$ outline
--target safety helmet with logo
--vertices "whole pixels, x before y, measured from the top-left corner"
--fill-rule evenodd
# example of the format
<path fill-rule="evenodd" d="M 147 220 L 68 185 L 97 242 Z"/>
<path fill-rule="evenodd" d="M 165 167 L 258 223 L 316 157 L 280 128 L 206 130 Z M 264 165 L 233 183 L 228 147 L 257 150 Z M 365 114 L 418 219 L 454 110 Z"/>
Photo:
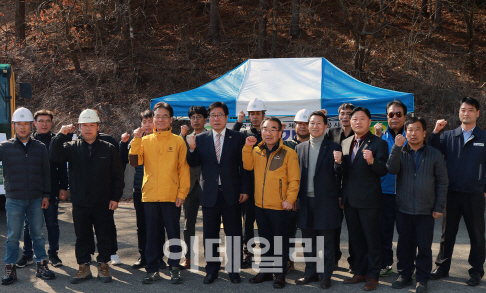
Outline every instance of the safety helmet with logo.
<path fill-rule="evenodd" d="M 257 98 L 254 98 L 254 99 L 250 101 L 247 107 L 247 111 L 266 111 L 266 109 L 265 105 L 262 101 Z"/>
<path fill-rule="evenodd" d="M 21 107 L 17 109 L 13 113 L 11 121 L 14 122 L 33 122 L 34 120 L 32 112 L 26 108 L 22 107 Z"/>
<path fill-rule="evenodd" d="M 81 112 L 80 117 L 79 115 L 78 123 L 100 123 L 100 120 L 98 115 L 97 112 L 91 109 L 85 109 L 85 110 Z"/>
<path fill-rule="evenodd" d="M 310 110 L 306 109 L 300 109 L 296 114 L 294 118 L 294 122 L 307 122 L 309 121 L 309 117 L 312 112 Z"/>

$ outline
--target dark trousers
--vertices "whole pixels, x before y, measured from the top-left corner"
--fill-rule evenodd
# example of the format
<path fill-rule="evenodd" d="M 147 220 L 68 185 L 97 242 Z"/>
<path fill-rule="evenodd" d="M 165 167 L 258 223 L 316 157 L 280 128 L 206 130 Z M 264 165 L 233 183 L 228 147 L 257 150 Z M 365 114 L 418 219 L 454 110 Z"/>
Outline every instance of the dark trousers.
<path fill-rule="evenodd" d="M 210 245 L 210 248 L 206 244 L 206 240 L 215 240 L 220 239 L 220 233 L 221 219 L 222 219 L 224 230 L 226 237 L 233 237 L 232 241 L 233 245 L 237 245 L 240 249 L 226 248 L 227 257 L 231 259 L 233 264 L 237 259 L 239 264 L 242 257 L 242 250 L 240 246 L 242 229 L 241 213 L 239 204 L 229 206 L 225 201 L 221 189 L 218 192 L 216 203 L 213 207 L 202 207 L 203 215 L 203 233 L 205 254 L 211 253 L 213 257 L 219 257 L 219 253 L 217 249 L 220 245 L 216 243 Z M 221 265 L 221 261 L 210 261 L 206 260 L 207 265 L 205 269 L 207 274 L 217 274 Z M 240 271 L 231 269 L 228 273 L 237 273 Z M 235 239 L 235 235 L 240 238 Z M 235 266 L 231 265 L 232 269 Z"/>
<path fill-rule="evenodd" d="M 58 209 L 59 199 L 56 197 L 51 197 L 49 200 L 49 206 L 47 209 L 43 210 L 45 222 L 47 230 L 49 244 L 48 255 L 51 256 L 57 256 L 59 248 L 59 244 L 60 232 L 58 221 Z M 24 237 L 23 256 L 31 258 L 33 257 L 33 253 L 32 240 L 30 236 L 29 225 L 28 221 L 26 219 L 24 226 Z"/>
<path fill-rule="evenodd" d="M 258 236 L 267 240 L 270 246 L 267 252 L 261 255 L 264 257 L 280 257 L 275 252 L 276 245 L 282 247 L 282 256 L 281 254 L 282 261 L 281 265 L 276 265 L 270 266 L 260 263 L 260 268 L 272 268 L 277 269 L 277 274 L 281 273 L 286 274 L 287 267 L 286 265 L 289 258 L 289 249 L 288 230 L 289 212 L 284 210 L 263 209 L 255 206 L 255 214 L 258 227 Z M 274 237 L 278 236 L 281 236 L 281 243 L 275 242 Z M 264 249 L 262 244 L 260 244 L 260 248 Z M 264 261 L 268 263 L 271 261 Z"/>
<path fill-rule="evenodd" d="M 435 262 L 440 270 L 448 272 L 450 268 L 453 251 L 461 217 L 464 217 L 464 221 L 470 238 L 471 247 L 468 261 L 472 267 L 469 271 L 470 275 L 475 272 L 480 273 L 481 277 L 485 274 L 483 266 L 485 262 L 485 221 L 484 217 L 485 207 L 485 198 L 483 193 L 465 193 L 449 191 L 447 197 L 447 202 L 443 219 L 442 234 L 439 253 Z"/>
<path fill-rule="evenodd" d="M 350 246 L 352 247 L 355 259 L 354 268 L 355 275 L 365 275 L 371 278 L 378 279 L 381 266 L 381 231 L 380 224 L 381 208 L 373 208 L 369 209 L 359 208 L 355 208 L 346 203 L 344 210 L 350 237 Z"/>
<path fill-rule="evenodd" d="M 162 258 L 160 247 L 163 245 L 162 241 L 163 227 L 166 230 L 169 241 L 174 240 L 180 240 L 180 222 L 181 208 L 176 206 L 174 202 L 143 202 L 144 207 L 146 228 L 146 241 L 145 256 L 147 261 L 146 272 L 157 272 L 159 269 L 159 259 Z M 172 255 L 168 260 L 169 268 L 179 266 L 180 259 L 180 255 L 182 248 L 180 244 L 170 246 L 169 250 Z M 178 257 L 174 254 L 179 254 Z"/>
<path fill-rule="evenodd" d="M 331 278 L 335 267 L 335 262 L 336 258 L 335 253 L 335 242 L 334 238 L 335 234 L 335 229 L 327 230 L 316 230 L 313 226 L 315 218 L 315 200 L 311 197 L 307 197 L 307 213 L 308 217 L 307 222 L 306 229 L 302 229 L 302 238 L 311 240 L 311 251 L 307 252 L 304 252 L 304 256 L 306 264 L 305 271 L 305 275 L 309 277 L 318 275 L 317 268 L 318 261 L 317 263 L 316 257 L 319 251 L 323 250 L 324 260 L 324 271 L 319 272 L 321 277 L 325 279 Z M 317 243 L 318 236 L 322 240 L 322 236 L 324 242 Z M 305 247 L 305 251 L 309 248 Z M 323 246 L 319 246 L 322 243 Z"/>
<path fill-rule="evenodd" d="M 342 228 L 340 227 L 334 230 L 335 235 L 334 236 L 334 241 L 335 253 L 336 263 L 341 259 L 342 253 L 340 247 L 340 240 Z M 349 244 L 349 238 L 350 240 L 349 233 L 349 228 L 348 230 L 348 248 L 349 256 L 347 259 L 349 265 L 351 269 L 352 268 L 354 263 L 354 255 L 351 247 Z M 344 219 L 344 212 L 345 211 L 341 210 L 341 223 Z"/>
<path fill-rule="evenodd" d="M 243 218 L 243 222 L 242 241 L 243 247 L 246 248 L 248 241 L 254 238 L 254 234 L 255 212 L 255 201 L 253 191 L 249 196 L 248 200 L 247 200 L 241 204 L 241 214 Z"/>
<path fill-rule="evenodd" d="M 288 229 L 289 249 L 289 255 L 291 251 L 290 251 L 292 248 L 292 252 L 295 248 L 295 241 L 290 241 L 290 239 L 295 239 L 297 230 L 297 212 L 292 210 L 288 211 L 287 212 L 287 217 L 289 218 L 288 223 Z"/>
<path fill-rule="evenodd" d="M 111 254 L 114 239 L 112 233 L 114 225 L 113 211 L 108 209 L 108 207 L 98 208 L 89 208 L 80 206 L 73 204 L 72 212 L 73 218 L 73 222 L 76 236 L 75 253 L 78 264 L 88 263 L 92 260 L 90 255 L 95 246 L 93 234 L 93 227 L 94 229 L 97 241 L 98 254 L 97 259 L 98 262 L 109 262 Z"/>
<path fill-rule="evenodd" d="M 134 206 L 136 213 L 137 237 L 138 241 L 138 247 L 141 257 L 145 259 L 145 255 L 144 253 L 146 245 L 146 238 L 147 240 L 146 232 L 145 213 L 144 206 L 142 202 L 142 193 L 139 191 L 133 191 L 133 200 Z M 160 243 L 160 257 L 162 260 L 163 254 L 163 246 L 165 242 L 165 230 L 161 226 L 160 238 L 161 236 Z"/>
<path fill-rule="evenodd" d="M 430 215 L 413 215 L 397 212 L 396 217 L 396 223 L 398 235 L 397 254 L 398 261 L 397 266 L 398 272 L 406 279 L 410 279 L 416 268 L 416 280 L 419 282 L 427 282 L 430 278 L 430 273 L 432 269 L 432 248 L 434 225 L 434 218 Z"/>
<path fill-rule="evenodd" d="M 194 245 L 195 227 L 197 219 L 200 204 L 199 199 L 199 190 L 200 190 L 198 181 L 196 181 L 195 185 L 191 192 L 187 196 L 183 205 L 185 222 L 183 235 L 185 243 L 187 247 L 187 252 L 185 256 L 186 259 L 193 259 L 194 255 L 193 249 Z"/>
<path fill-rule="evenodd" d="M 382 258 L 381 267 L 391 266 L 393 263 L 393 238 L 395 229 L 396 207 L 396 194 L 382 194 L 383 202 L 382 212 L 381 219 L 381 236 L 382 254 Z"/>

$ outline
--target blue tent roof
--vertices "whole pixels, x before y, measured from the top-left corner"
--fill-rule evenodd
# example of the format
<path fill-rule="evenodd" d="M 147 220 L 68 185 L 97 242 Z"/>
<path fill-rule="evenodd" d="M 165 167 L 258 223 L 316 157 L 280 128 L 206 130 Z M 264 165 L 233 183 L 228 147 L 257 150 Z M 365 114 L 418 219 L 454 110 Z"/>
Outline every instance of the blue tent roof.
<path fill-rule="evenodd" d="M 225 102 L 228 106 L 230 117 L 235 117 L 240 110 L 246 111 L 246 106 L 250 100 L 256 97 L 265 103 L 267 110 L 267 115 L 278 116 L 293 116 L 299 110 L 305 108 L 313 110 L 324 108 L 328 110 L 328 116 L 338 116 L 337 110 L 340 105 L 345 102 L 368 108 L 374 116 L 385 113 L 387 103 L 395 99 L 401 100 L 407 107 L 409 113 L 414 111 L 414 99 L 413 94 L 394 91 L 380 88 L 358 81 L 335 66 L 324 58 L 278 58 L 276 59 L 249 59 L 231 71 L 216 79 L 195 89 L 158 98 L 152 99 L 151 108 L 158 102 L 163 101 L 168 103 L 174 108 L 174 116 L 186 116 L 190 107 L 194 105 L 208 106 L 215 101 Z"/>

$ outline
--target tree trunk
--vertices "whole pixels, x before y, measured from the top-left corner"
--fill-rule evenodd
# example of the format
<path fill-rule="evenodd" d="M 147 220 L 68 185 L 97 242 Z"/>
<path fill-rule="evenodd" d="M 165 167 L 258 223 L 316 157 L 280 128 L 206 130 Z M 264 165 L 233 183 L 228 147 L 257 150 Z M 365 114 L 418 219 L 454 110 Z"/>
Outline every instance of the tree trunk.
<path fill-rule="evenodd" d="M 17 0 L 16 3 L 15 24 L 15 33 L 16 41 L 19 45 L 25 43 L 25 0 Z"/>
<path fill-rule="evenodd" d="M 293 38 L 299 38 L 300 36 L 300 25 L 299 27 L 300 19 L 300 0 L 292 0 L 292 15 L 290 29 L 289 35 Z"/>
<path fill-rule="evenodd" d="M 211 0 L 210 5 L 210 20 L 208 36 L 208 40 L 211 42 L 215 42 L 219 40 L 219 21 L 220 23 L 219 14 L 219 0 Z"/>
<path fill-rule="evenodd" d="M 277 44 L 277 16 L 278 0 L 273 0 L 272 17 L 272 32 L 271 51 L 271 58 L 276 58 L 277 50 L 276 48 Z"/>
<path fill-rule="evenodd" d="M 436 25 L 437 28 L 441 27 L 442 19 L 442 0 L 436 0 L 435 15 L 435 17 L 434 21 Z"/>
<path fill-rule="evenodd" d="M 430 16 L 428 10 L 428 0 L 422 0 L 421 8 L 421 12 L 422 16 L 425 16 L 423 17 L 428 18 Z"/>
<path fill-rule="evenodd" d="M 267 56 L 266 45 L 266 37 L 267 33 L 266 24 L 266 0 L 259 0 L 258 17 L 258 56 L 259 58 L 263 58 Z"/>

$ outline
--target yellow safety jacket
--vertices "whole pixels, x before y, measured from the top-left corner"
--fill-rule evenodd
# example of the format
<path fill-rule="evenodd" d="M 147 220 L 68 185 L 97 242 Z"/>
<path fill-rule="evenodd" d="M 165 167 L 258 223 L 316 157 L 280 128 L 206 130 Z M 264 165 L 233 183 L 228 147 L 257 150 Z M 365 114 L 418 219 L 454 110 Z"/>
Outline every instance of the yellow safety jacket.
<path fill-rule="evenodd" d="M 131 145 L 129 156 L 137 156 L 139 165 L 144 165 L 144 174 L 142 186 L 142 202 L 175 202 L 176 198 L 185 199 L 189 191 L 190 185 L 190 168 L 186 160 L 187 147 L 183 138 L 171 133 L 171 127 L 168 131 L 158 132 L 155 128 L 153 133 L 142 138 L 134 138 Z"/>
<path fill-rule="evenodd" d="M 298 157 L 296 152 L 292 149 L 284 145 L 282 139 L 280 139 L 278 149 L 270 154 L 270 156 L 267 161 L 266 148 L 263 141 L 255 147 L 245 145 L 242 151 L 243 157 L 243 165 L 245 170 L 254 171 L 255 182 L 254 187 L 255 205 L 261 208 L 277 210 L 283 210 L 282 205 L 282 201 L 288 201 L 291 205 L 296 201 L 299 189 L 300 179 L 300 170 Z"/>

